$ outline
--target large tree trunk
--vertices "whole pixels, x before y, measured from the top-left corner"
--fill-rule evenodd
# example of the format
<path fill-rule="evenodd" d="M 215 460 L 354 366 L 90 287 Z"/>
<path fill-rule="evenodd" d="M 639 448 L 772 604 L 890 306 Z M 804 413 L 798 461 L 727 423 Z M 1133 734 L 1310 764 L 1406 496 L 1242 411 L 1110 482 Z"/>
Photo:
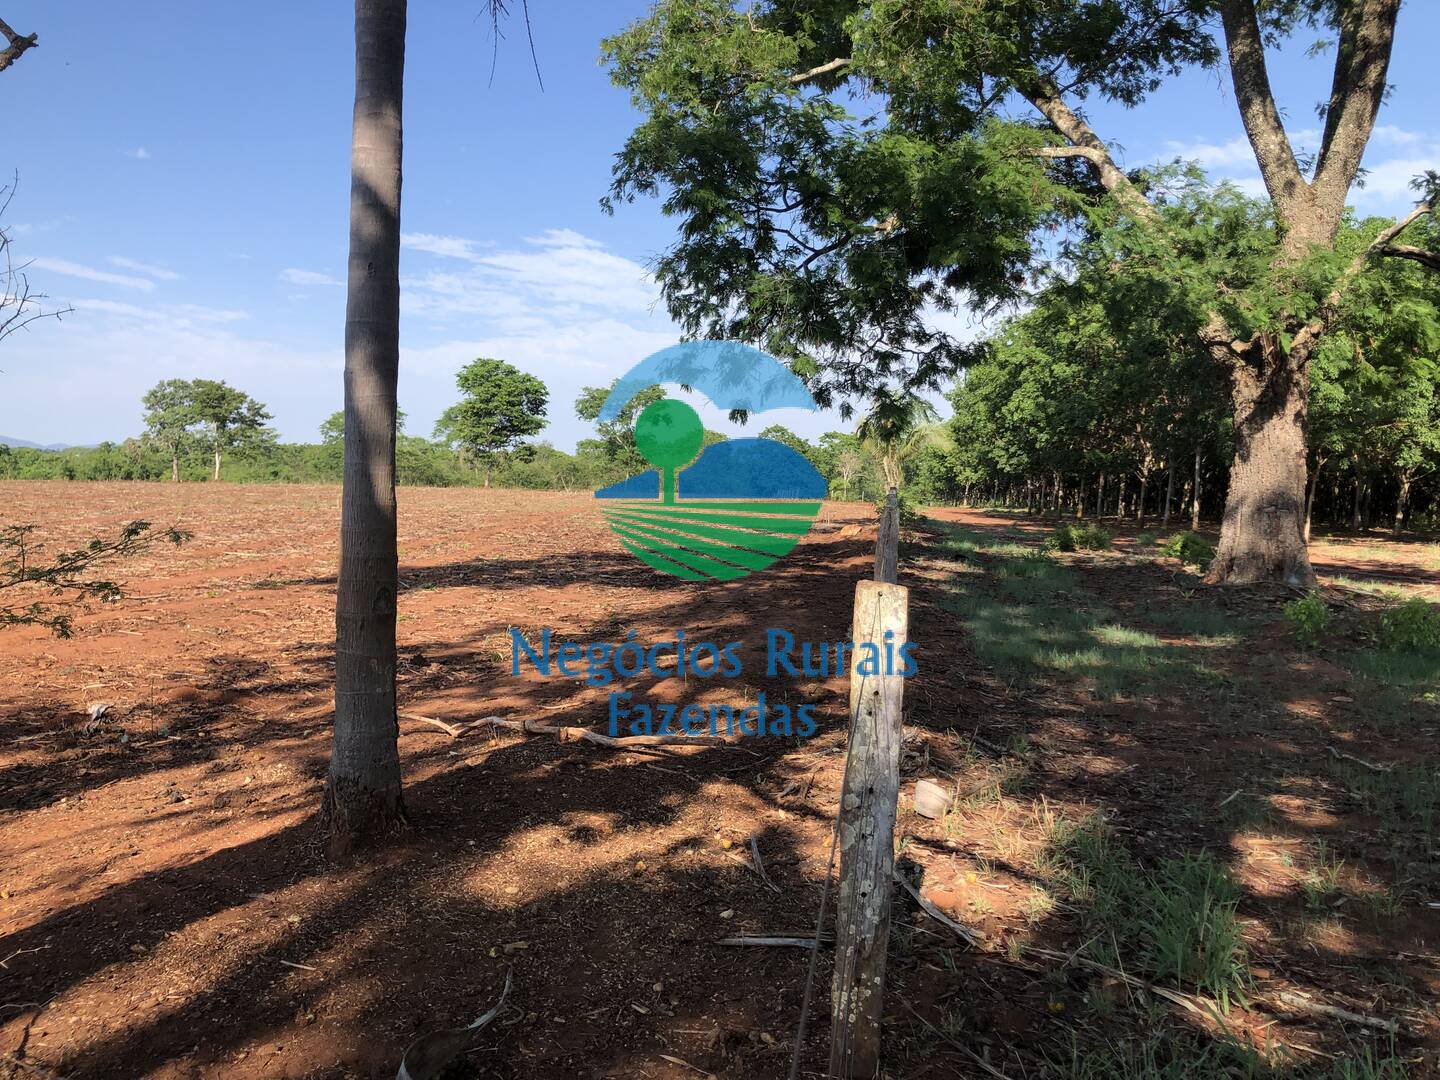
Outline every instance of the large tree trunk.
<path fill-rule="evenodd" d="M 387 831 L 404 820 L 398 752 L 395 689 L 396 654 L 397 534 L 395 483 L 396 397 L 398 371 L 402 94 L 407 0 L 355 0 L 356 88 L 353 124 L 348 288 L 345 334 L 345 456 L 336 615 L 335 724 L 324 810 L 333 852 L 344 852 L 355 842 Z"/>
<path fill-rule="evenodd" d="M 1205 578 L 1210 583 L 1243 583 L 1277 581 L 1308 588 L 1315 583 L 1301 529 L 1306 488 L 1308 372 L 1285 355 L 1276 342 L 1258 340 L 1253 349 L 1263 357 L 1235 367 L 1232 382 L 1236 445 L 1218 549 Z"/>
<path fill-rule="evenodd" d="M 178 456 L 172 456 L 172 482 L 179 483 Z"/>

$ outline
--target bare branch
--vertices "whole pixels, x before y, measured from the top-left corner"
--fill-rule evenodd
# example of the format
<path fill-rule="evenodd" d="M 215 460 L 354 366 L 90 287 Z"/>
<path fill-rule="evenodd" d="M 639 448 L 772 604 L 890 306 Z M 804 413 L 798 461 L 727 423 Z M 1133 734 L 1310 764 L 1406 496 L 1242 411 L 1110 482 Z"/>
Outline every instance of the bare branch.
<path fill-rule="evenodd" d="M 1263 43 L 1253 0 L 1222 0 L 1220 7 L 1233 83 L 1242 119 L 1268 192 L 1284 219 L 1289 219 L 1291 209 L 1308 194 L 1309 186 L 1301 173 L 1277 108 L 1268 74 Z"/>
<path fill-rule="evenodd" d="M 8 42 L 7 48 L 0 52 L 0 71 L 4 70 L 12 64 L 27 50 L 34 47 L 38 44 L 38 35 L 34 33 L 27 36 L 21 36 L 2 20 L 0 20 L 0 33 Z"/>
<path fill-rule="evenodd" d="M 1389 244 L 1378 249 L 1376 253 L 1382 256 L 1409 259 L 1419 263 L 1430 269 L 1440 271 L 1440 253 L 1409 245 L 1399 245 Z"/>
<path fill-rule="evenodd" d="M 844 67 L 851 63 L 851 58 L 837 58 L 826 63 L 790 77 L 789 82 L 793 84 L 799 84 Z"/>
<path fill-rule="evenodd" d="M 13 259 L 10 234 L 0 225 L 0 340 L 41 318 L 54 317 L 58 318 L 73 311 L 71 307 L 48 309 L 44 303 L 48 298 L 44 293 L 32 293 L 25 270 L 29 263 L 16 264 Z M 11 184 L 0 189 L 0 219 L 2 219 L 18 187 L 18 176 Z"/>
<path fill-rule="evenodd" d="M 1158 223 L 1159 216 L 1154 207 L 1116 164 L 1105 144 L 1083 119 L 1070 108 L 1053 82 L 1047 79 L 1021 90 L 1050 123 L 1055 130 L 1072 144 L 1070 148 L 1042 148 L 1037 154 L 1048 157 L 1076 156 L 1085 158 L 1095 165 L 1102 185 L 1133 215 L 1148 223 Z M 1073 150 L 1073 153 L 1047 153 L 1046 149 Z"/>
<path fill-rule="evenodd" d="M 1090 147 L 1080 146 L 1067 146 L 1063 147 L 1039 147 L 1030 152 L 1035 156 L 1054 159 L 1079 157 L 1089 161 L 1098 166 L 1106 164 L 1108 159 L 1107 155 Z"/>

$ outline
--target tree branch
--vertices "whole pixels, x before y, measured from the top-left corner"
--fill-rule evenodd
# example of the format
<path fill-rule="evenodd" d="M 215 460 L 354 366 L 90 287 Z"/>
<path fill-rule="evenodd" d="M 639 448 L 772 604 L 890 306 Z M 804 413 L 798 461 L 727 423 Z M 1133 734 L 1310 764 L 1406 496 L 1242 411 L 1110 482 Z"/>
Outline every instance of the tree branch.
<path fill-rule="evenodd" d="M 1043 79 L 1033 86 L 1022 88 L 1022 92 L 1050 123 L 1055 130 L 1072 144 L 1069 148 L 1039 148 L 1037 156 L 1052 157 L 1079 156 L 1095 164 L 1102 185 L 1133 215 L 1148 223 L 1158 223 L 1159 215 L 1153 206 L 1115 163 L 1107 147 L 1090 126 L 1069 107 L 1052 81 Z"/>
<path fill-rule="evenodd" d="M 1342 31 L 1331 98 L 1327 111 L 1325 130 L 1312 187 L 1322 204 L 1334 206 L 1337 215 L 1355 178 L 1385 92 L 1397 16 L 1401 0 L 1361 0 L 1353 5 Z"/>
<path fill-rule="evenodd" d="M 1289 352 L 1292 361 L 1303 363 L 1334 318 L 1346 289 L 1372 256 L 1385 254 L 1392 241 L 1418 219 L 1432 212 L 1432 204 L 1428 201 L 1419 204 L 1405 217 L 1380 233 L 1368 246 L 1356 255 L 1341 273 L 1334 286 L 1311 320 L 1294 336 Z M 1440 257 L 1428 252 L 1423 252 L 1436 262 L 1440 262 Z"/>
<path fill-rule="evenodd" d="M 0 52 L 0 71 L 4 70 L 12 64 L 27 50 L 34 47 L 38 44 L 38 35 L 34 33 L 27 36 L 21 36 L 2 20 L 0 20 L 0 34 L 8 41 L 8 47 Z"/>
<path fill-rule="evenodd" d="M 852 61 L 849 57 L 834 59 L 826 63 L 792 76 L 788 79 L 791 84 L 799 84 L 849 65 Z"/>
<path fill-rule="evenodd" d="M 1221 0 L 1220 8 L 1233 84 L 1242 119 L 1269 195 L 1284 219 L 1290 219 L 1289 209 L 1308 195 L 1309 187 L 1301 173 L 1276 106 L 1266 64 L 1263 41 L 1253 0 Z"/>
<path fill-rule="evenodd" d="M 1417 262 L 1433 270 L 1440 271 L 1440 253 L 1409 245 L 1400 245 L 1388 244 L 1378 249 L 1376 253 L 1382 256 L 1409 259 Z"/>

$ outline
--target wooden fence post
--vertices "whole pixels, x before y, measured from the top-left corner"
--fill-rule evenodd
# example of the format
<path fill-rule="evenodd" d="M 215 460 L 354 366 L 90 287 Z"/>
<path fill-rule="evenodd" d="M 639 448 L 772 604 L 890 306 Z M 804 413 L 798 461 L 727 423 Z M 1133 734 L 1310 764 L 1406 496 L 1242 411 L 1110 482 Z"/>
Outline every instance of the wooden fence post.
<path fill-rule="evenodd" d="M 894 856 L 894 834 L 898 800 L 903 678 L 899 673 L 899 648 L 908 638 L 908 589 L 891 583 L 860 581 L 856 587 L 852 639 L 856 645 L 850 673 L 850 708 L 853 722 L 839 816 L 840 883 L 838 891 L 832 999 L 832 1026 L 829 1077 L 872 1079 L 878 1072 Z M 871 669 L 865 642 L 878 646 L 880 674 L 860 674 Z M 886 632 L 896 660 L 886 675 Z"/>
<path fill-rule="evenodd" d="M 895 583 L 897 579 L 898 565 L 899 521 L 898 493 L 893 487 L 889 492 L 880 519 L 876 546 L 874 576 L 875 582 Z"/>

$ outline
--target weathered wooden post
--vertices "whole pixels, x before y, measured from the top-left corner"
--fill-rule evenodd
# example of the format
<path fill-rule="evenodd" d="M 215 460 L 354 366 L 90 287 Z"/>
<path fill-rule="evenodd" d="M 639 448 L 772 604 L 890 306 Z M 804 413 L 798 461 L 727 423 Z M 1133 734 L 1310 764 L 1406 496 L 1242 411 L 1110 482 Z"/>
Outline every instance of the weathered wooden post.
<path fill-rule="evenodd" d="M 908 588 L 893 584 L 894 557 L 887 563 L 891 582 L 859 582 L 856 589 L 852 641 L 856 644 L 850 672 L 850 708 L 853 725 L 839 816 L 840 880 L 837 905 L 829 1076 L 870 1080 L 878 1071 L 894 855 L 894 835 L 898 801 L 903 685 L 898 649 L 908 638 Z M 881 552 L 877 550 L 877 578 L 881 572 Z M 892 492 L 887 517 L 895 506 Z"/>
<path fill-rule="evenodd" d="M 898 493 L 893 487 L 889 492 L 879 521 L 875 558 L 874 580 L 878 582 L 895 583 L 897 579 L 898 565 L 899 521 Z"/>

